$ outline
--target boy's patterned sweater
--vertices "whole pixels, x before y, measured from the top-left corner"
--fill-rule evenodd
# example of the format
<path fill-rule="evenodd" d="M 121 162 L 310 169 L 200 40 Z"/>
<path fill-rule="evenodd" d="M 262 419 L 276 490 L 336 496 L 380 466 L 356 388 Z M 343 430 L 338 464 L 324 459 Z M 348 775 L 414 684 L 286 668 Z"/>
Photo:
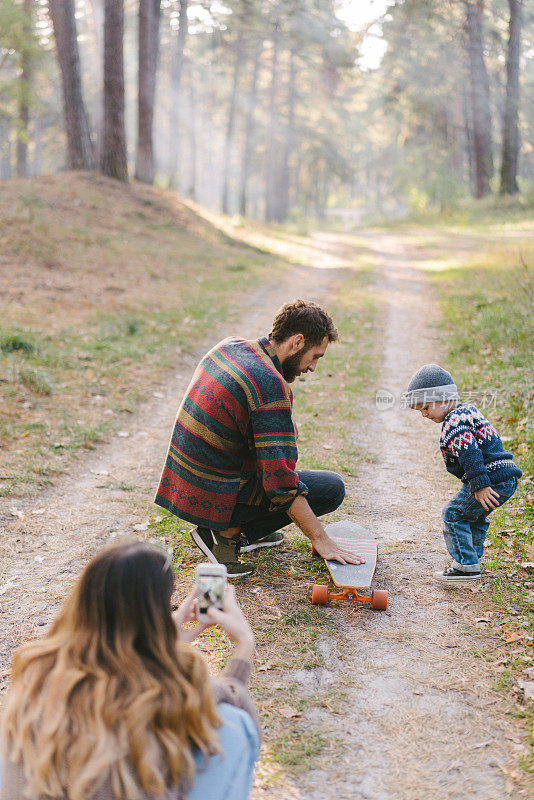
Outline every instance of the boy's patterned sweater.
<path fill-rule="evenodd" d="M 440 439 L 440 447 L 447 471 L 459 478 L 468 485 L 471 492 L 508 480 L 513 477 L 521 477 L 522 473 L 513 460 L 513 455 L 504 449 L 497 431 L 474 405 L 459 403 L 443 420 Z"/>

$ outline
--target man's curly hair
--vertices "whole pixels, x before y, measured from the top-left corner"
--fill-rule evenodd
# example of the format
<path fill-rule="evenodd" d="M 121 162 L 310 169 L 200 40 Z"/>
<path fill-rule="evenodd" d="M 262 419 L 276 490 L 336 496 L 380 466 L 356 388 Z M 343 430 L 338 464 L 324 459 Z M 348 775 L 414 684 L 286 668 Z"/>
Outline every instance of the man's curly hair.
<path fill-rule="evenodd" d="M 294 334 L 301 333 L 304 337 L 307 348 L 321 344 L 326 335 L 330 343 L 338 340 L 338 332 L 329 314 L 314 303 L 298 299 L 284 304 L 277 312 L 273 321 L 272 329 L 269 335 L 270 340 L 279 343 L 284 341 Z"/>

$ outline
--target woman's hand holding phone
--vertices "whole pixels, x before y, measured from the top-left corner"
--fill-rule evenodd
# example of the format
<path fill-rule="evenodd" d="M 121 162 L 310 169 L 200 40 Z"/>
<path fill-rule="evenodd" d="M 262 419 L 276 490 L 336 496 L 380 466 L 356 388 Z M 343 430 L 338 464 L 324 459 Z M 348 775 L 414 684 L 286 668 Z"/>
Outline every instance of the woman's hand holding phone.
<path fill-rule="evenodd" d="M 191 591 L 178 608 L 173 612 L 172 616 L 175 623 L 180 641 L 189 643 L 195 640 L 204 629 L 214 624 L 210 622 L 205 623 L 198 623 L 196 613 L 197 597 L 197 586 L 195 584 Z M 185 628 L 182 626 L 191 622 L 197 622 L 198 624 L 193 628 Z"/>
<path fill-rule="evenodd" d="M 255 646 L 255 638 L 251 627 L 237 602 L 235 595 L 235 587 L 229 584 L 226 587 L 223 610 L 221 611 L 214 606 L 210 606 L 207 612 L 207 616 L 217 625 L 226 632 L 235 646 L 235 651 L 234 655 L 245 660 L 250 660 L 254 652 Z"/>
<path fill-rule="evenodd" d="M 255 640 L 251 627 L 238 604 L 235 595 L 235 587 L 229 584 L 226 587 L 223 609 L 222 611 L 213 606 L 208 607 L 206 615 L 210 621 L 198 623 L 194 628 L 183 629 L 183 625 L 196 620 L 197 589 L 196 584 L 189 594 L 172 616 L 177 627 L 179 639 L 185 642 L 191 642 L 199 636 L 202 631 L 211 626 L 217 625 L 226 632 L 235 646 L 235 656 L 250 661 L 255 648 Z"/>

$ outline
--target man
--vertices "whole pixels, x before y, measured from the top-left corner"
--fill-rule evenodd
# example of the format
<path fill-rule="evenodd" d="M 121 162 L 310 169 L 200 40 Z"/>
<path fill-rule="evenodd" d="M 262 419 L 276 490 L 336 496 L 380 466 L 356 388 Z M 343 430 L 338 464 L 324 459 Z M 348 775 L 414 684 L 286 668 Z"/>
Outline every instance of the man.
<path fill-rule="evenodd" d="M 345 489 L 341 476 L 329 471 L 296 471 L 297 452 L 296 431 L 292 417 L 293 394 L 289 385 L 301 374 L 314 371 L 330 344 L 339 338 L 329 315 L 314 303 L 297 300 L 283 306 L 276 314 L 270 334 L 257 340 L 225 339 L 208 352 L 197 367 L 179 410 L 155 502 L 181 518 L 198 526 L 190 535 L 209 561 L 225 563 L 231 578 L 253 573 L 253 565 L 239 561 L 239 553 L 280 544 L 284 537 L 279 530 L 294 521 L 321 556 L 345 563 L 359 563 L 363 560 L 329 538 L 317 517 L 336 509 L 344 499 Z"/>

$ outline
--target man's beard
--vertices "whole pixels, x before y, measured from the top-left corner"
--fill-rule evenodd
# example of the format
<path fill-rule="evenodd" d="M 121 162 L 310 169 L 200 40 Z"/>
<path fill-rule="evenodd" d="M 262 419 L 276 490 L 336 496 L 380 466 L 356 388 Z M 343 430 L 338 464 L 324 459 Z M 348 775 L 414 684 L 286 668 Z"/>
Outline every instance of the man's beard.
<path fill-rule="evenodd" d="M 294 381 L 301 371 L 300 369 L 303 353 L 298 352 L 293 355 L 286 358 L 281 364 L 283 376 L 288 383 L 294 382 Z"/>

